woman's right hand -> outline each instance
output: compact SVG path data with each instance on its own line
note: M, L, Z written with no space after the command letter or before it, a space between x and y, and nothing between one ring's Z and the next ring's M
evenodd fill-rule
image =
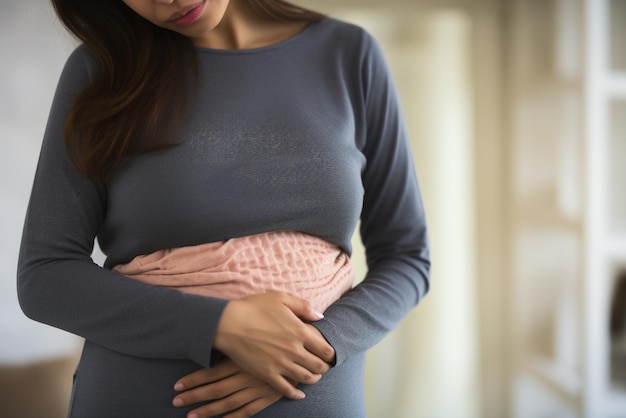
M289 380L296 383L313 384L320 380L321 375L329 370L335 355L333 347L318 333L314 332L304 321L315 321L321 319L322 315L314 311L306 300L278 292L271 292L255 295L232 301L226 307L220 320L214 342L214 347L226 355L242 368L254 376L265 381L286 397L297 400L304 398L304 393L296 388Z

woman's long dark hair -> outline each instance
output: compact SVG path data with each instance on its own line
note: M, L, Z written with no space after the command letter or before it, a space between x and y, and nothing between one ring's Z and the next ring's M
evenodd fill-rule
M197 76L197 66L195 49L190 39L152 24L138 15L119 0L51 0L56 12L62 22L95 56L101 69L93 81L77 94L65 123L65 147L78 172L90 179L106 179L125 156L143 153L172 146L174 136L182 121L192 97L193 85ZM245 0L248 7L260 16L277 21L314 21L320 19L322 15L279 0Z

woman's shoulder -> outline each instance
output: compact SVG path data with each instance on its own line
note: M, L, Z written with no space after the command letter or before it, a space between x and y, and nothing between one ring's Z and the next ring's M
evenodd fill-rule
M63 72L72 76L85 77L85 75L88 79L93 80L94 73L98 64L95 55L91 52L87 46L81 43L82 44L77 45L69 55L66 61Z
M354 23L334 17L330 16L326 16L319 21L320 26L323 26L325 30L339 32L347 34L356 34L364 32L365 30L364 28Z
M334 49L343 50L346 52L360 52L360 55L368 55L371 51L379 48L377 41L371 33L365 28L355 23L332 17L326 17L317 23L316 41Z

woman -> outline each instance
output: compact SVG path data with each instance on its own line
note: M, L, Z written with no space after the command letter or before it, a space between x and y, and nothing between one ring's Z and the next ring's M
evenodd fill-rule
M70 417L204 417L225 414L230 417L365 417L363 386L364 352L389 332L428 291L429 260L424 215L396 92L377 43L361 29L278 0L112 0L96 2L52 0L62 23L83 42L69 58L57 88L43 144L24 229L18 272L18 291L22 308L29 317L84 337L86 343L76 372ZM351 290L336 284L347 276L331 273L329 282L321 282L312 268L328 262L330 271L351 252L350 239L359 220L369 268L366 278ZM210 279L187 279L178 267L189 264L193 254L218 260L228 247L245 256L220 272L223 262L192 269L194 274L211 269ZM107 258L104 267L95 266L90 257L96 237ZM311 288L319 295L332 294L327 304L317 305L306 296ZM236 297L221 289L223 284L250 289ZM278 280L304 274L306 280L266 283L266 274ZM156 260L157 268L133 272L134 266L143 268L145 259ZM346 262L333 272L350 270ZM222 277L237 277L232 283Z

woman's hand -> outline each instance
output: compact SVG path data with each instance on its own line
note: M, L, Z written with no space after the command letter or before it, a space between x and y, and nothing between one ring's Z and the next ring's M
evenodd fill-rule
M207 418L227 413L224 418L247 418L259 412L279 400L283 396L264 381L254 377L243 370L230 359L224 358L213 369L201 369L182 378L175 384L175 390L182 392L175 397L173 402L175 406L180 407L202 402L212 401L191 411L187 414L187 418Z
M319 320L323 316L312 310L306 300L278 292L270 292L251 296L230 302L223 313L214 342L214 347L223 353L244 370L267 383L281 394L292 399L302 399L305 394L294 386L300 383L313 384L320 380L322 374L328 371L335 356L334 350L317 330L303 322Z

